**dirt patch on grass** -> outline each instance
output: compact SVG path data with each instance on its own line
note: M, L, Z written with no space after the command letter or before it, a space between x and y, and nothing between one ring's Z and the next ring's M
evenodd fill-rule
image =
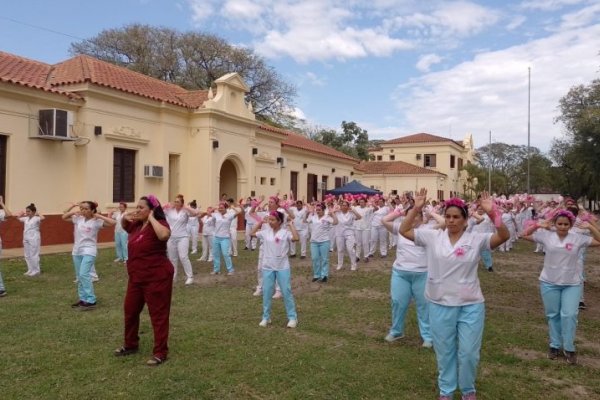
M384 300L388 298L390 294L375 290L364 288L366 289L351 290L348 295L350 298L375 300Z

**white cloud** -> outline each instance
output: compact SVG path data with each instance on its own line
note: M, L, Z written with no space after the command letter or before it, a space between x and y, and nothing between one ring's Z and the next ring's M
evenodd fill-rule
M523 25L523 24L527 19L525 16L521 15L517 15L510 20L506 26L506 29L510 31L514 30L518 28Z
M427 54L422 56L419 60L416 65L416 68L420 71L425 72L429 72L431 66L438 63L442 61L442 58L436 54L431 53L433 54Z
M262 12L262 7L258 4L255 3L250 0L227 0L223 6L221 13L222 14L231 18L236 19L255 19L259 18Z
M597 22L600 20L600 3L598 3L571 13L563 15L561 19L562 19L561 30L568 29L576 28L589 25L589 24Z
M306 79L311 85L316 86L325 86L326 82L327 81L323 78L318 76L314 73L309 71L305 74Z
M525 1L521 4L521 8L525 9L547 11L554 11L562 8L568 6L576 5L584 2L587 0L529 0Z
M201 0L187 0L192 13L191 16L193 22L199 24L203 23L206 20L213 15L214 11L214 7L211 0L207 1Z
M531 90L531 144L547 151L553 137L561 136L562 126L552 123L558 114L558 101L574 85L587 83L598 77L599 58L597 54L600 47L600 24L592 27L560 33L522 45L508 48L504 50L479 54L471 61L465 62L445 71L430 73L399 86L393 98L405 119L400 123L409 130L400 133L403 135L426 130L432 133L447 134L449 127L461 137L466 133L474 133L476 147L486 144L489 130L499 141L525 145L527 129L527 68L532 67Z

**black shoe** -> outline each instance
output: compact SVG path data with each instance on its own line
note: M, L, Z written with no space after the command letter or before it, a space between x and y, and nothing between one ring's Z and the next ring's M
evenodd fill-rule
M80 300L76 303L74 303L70 306L73 308L77 308L84 302Z
M548 353L548 358L551 360L556 360L560 355L560 350L552 347L550 347Z
M300 259L304 259L307 257L305 256L300 256Z
M494 272L493 267L491 267L486 270L489 272Z
M360 260L360 259L358 256L356 259L356 262L359 262Z
M291 258L296 258L296 254L294 254L292 255L288 256Z
M568 364L572 365L576 365L577 363L577 357L576 352L574 352L564 351L564 355Z
M364 260L365 263L368 263L369 261L369 257L366 257Z
M249 248L248 247L244 247L244 250L249 250Z
M138 352L138 348L130 348L122 347L120 348L115 350L114 353L115 356L126 356L137 353Z
M319 278L314 277L312 280L312 282L316 282L320 280Z
M587 307L584 302L579 302L579 304L578 308L581 310L585 310Z
M254 247L253 249L252 247L251 251L255 251Z
M90 303L84 302L82 301L76 309L79 311L87 311L92 310L96 308L96 303Z
M6 296L6 292L5 290L1 290L0 293L0 297L2 297Z
M322 283L327 283L328 281L328 277L326 276L320 279L321 284Z

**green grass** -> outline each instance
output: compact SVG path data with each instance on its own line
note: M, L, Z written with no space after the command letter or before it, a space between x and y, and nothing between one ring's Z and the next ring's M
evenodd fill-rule
M300 324L296 330L287 329L284 309L281 300L274 301L272 327L260 329L262 300L251 296L256 278L256 252L240 251L240 256L234 259L237 275L233 277L211 277L208 263L193 262L197 283L191 287L184 287L182 270L174 292L171 319L169 361L157 368L148 368L144 363L151 354L152 332L146 310L142 315L140 353L124 358L114 357L111 352L122 344L122 304L127 278L124 268L111 262L114 257L112 250L101 250L96 265L102 280L95 285L99 308L90 312L75 312L68 306L77 300L71 257L67 254L42 256L42 277L28 278L22 275L26 268L22 259L1 260L8 295L0 300L0 398L5 399L302 399L434 399L437 395L435 358L433 352L421 348L414 311L409 312L404 340L391 345L382 341L389 327L390 310L388 296L391 259L361 265L358 272L331 272L331 282L325 285L312 284L309 260L293 260L293 283ZM591 269L586 294L591 308L581 313L578 334L578 347L582 365L570 368L561 361L546 360L547 333L537 286L537 276L543 257L533 254L530 244L519 244L515 252L508 254L494 254L496 273L480 272L487 307L486 326L477 385L479 399L529 399L600 398L600 316L599 273ZM589 265L598 265L600 258L595 251L588 256Z

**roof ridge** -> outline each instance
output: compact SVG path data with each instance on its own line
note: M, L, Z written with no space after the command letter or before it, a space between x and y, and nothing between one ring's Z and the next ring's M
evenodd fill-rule
M0 55L3 55L11 57L22 60L27 62L31 62L42 65L46 66L50 66L52 65L41 61L25 57L11 53L10 53L0 50Z

